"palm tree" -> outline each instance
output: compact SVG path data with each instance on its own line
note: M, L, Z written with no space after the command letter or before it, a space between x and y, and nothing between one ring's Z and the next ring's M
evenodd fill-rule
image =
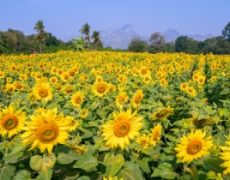
M93 42L93 44L95 48L99 48L103 47L100 37L100 32L98 31L94 31L92 36Z
M45 28L42 20L39 20L35 25L34 30L37 31L36 39L38 40L40 49L40 52L42 52L42 43L44 42L45 38L45 32L44 28Z
M86 47L88 48L90 43L90 25L87 23L85 23L82 27L80 31L82 36L84 35L84 42Z
M78 51L82 51L84 48L84 42L82 38L81 36L81 38L73 39L72 44L73 42L74 49L76 49Z

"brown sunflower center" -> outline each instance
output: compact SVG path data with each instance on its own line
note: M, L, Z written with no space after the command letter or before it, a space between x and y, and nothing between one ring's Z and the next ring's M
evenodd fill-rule
M39 141L40 140L42 142L50 142L56 139L59 133L58 128L56 125L57 124L46 123L45 124L41 126L38 129L37 127L36 135Z
M47 89L39 89L39 93L38 91L40 97L44 98L48 96L48 93Z
M186 89L187 87L186 83L185 85L184 83L182 86L183 89Z
M202 143L198 140L192 140L187 146L187 153L193 155L199 152L202 148Z
M18 118L16 116L9 114L7 115L5 115L2 119L2 124L6 131L7 129L8 131L14 129L16 126L17 128L18 122Z
M138 95L135 96L134 100L136 104L139 104L142 99L142 96L138 94Z
M122 120L124 121L116 122L116 123L113 128L114 134L118 137L123 137L127 135L129 133L130 129L130 123L126 120Z
M82 100L80 96L75 96L74 101L76 104L80 104Z
M120 103L124 103L126 101L126 97L124 95L120 95L119 97L119 101Z
M106 86L103 84L99 84L97 87L97 91L100 93L104 93L106 89Z
M156 113L156 117L158 118L162 118L168 115L169 111L166 109L162 109L160 112Z
M160 132L158 131L154 131L152 134L152 139L155 141L157 141L160 136Z

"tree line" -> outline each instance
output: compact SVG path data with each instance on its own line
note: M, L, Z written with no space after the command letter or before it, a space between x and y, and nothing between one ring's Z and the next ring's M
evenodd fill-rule
M67 42L64 42L56 37L51 33L46 31L43 21L40 20L35 23L34 29L36 33L31 35L25 35L22 31L11 29L6 30L8 31L0 31L0 54L23 53L33 53L54 52L60 50L64 50L73 49L77 50L90 49L103 49L103 44L101 40L99 31L93 31L92 36L90 31L91 29L90 25L87 23L84 24L80 30L81 36L78 38L73 39Z
M187 36L180 36L174 41L176 42L166 42L164 36L160 33L158 32L152 33L150 37L148 42L139 38L133 38L129 44L128 49L129 51L138 52L148 52L152 53L163 52L182 52L194 54L199 53L203 53L224 54L230 54L230 21L224 28L222 32L222 35L217 37L209 38L203 41L198 41L191 38Z
M80 37L71 40L67 42L64 42L56 37L51 33L46 31L43 21L40 20L35 23L34 29L36 33L31 35L25 35L22 31L11 29L6 30L8 31L0 31L0 54L23 53L33 53L54 52L60 50L69 50L73 49L79 51L86 49L89 50L114 50L111 48L104 48L101 39L99 31L93 31L91 34L91 28L89 24L85 23L80 30ZM221 36L210 38L203 41L198 41L191 38L187 36L181 36L176 39L175 42L167 42L162 34L158 32L152 33L148 41L143 40L139 38L133 38L129 44L127 51L138 52L147 52L151 53L166 52L182 52L194 54L197 53L229 54L230 54L230 21L224 28Z

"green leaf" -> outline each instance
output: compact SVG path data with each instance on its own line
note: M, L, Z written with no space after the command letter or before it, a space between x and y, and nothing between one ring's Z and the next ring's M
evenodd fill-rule
M37 176L35 180L51 180L53 171L54 170L50 169L49 170L41 172L39 175L40 176Z
M204 160L204 166L207 170L212 171L218 172L220 173L224 172L222 171L225 169L220 166L223 162L217 157L211 157Z
M31 175L29 171L25 170L20 170L13 179L14 180L31 180Z
M67 153L59 153L57 159L57 160L59 164L63 164L63 165L72 163L74 161L79 159L80 157L81 156L73 151L71 151Z
M172 171L174 170L173 169L171 165L172 164L167 163L163 162L165 163L161 163L156 169L155 168L153 174L150 176L155 177L160 177L166 179L174 179L176 177L176 173Z
M0 168L0 178L4 180L11 180L11 177L14 175L15 167L7 164L6 165Z
M76 179L78 180L90 180L90 177L86 176L82 176L78 178Z
M121 173L120 171L119 176L126 180L140 180L144 179L142 175L141 171L138 165L132 162L128 162L125 164L125 168L121 170Z
M54 154L50 154L48 155L43 157L38 155L32 156L30 162L30 166L33 170L38 171L46 171L52 168L54 165L56 161L56 158Z
M146 173L150 173L151 170L150 170L148 162L150 161L150 158L143 158L142 160L138 161L138 163L141 169Z
M125 161L123 155L121 154L117 154L119 155L114 156L114 154L108 153L105 155L104 162L105 166L106 164L106 175L115 176L124 164Z
M209 171L207 174L207 179L210 180L223 180L223 178L217 175L217 173L213 171Z
M88 154L85 154L80 160L75 163L73 167L75 168L79 168L84 170L87 171L91 171L96 168L96 167L98 164L98 163L97 159L92 156Z
M16 145L18 146L15 146L11 152L6 156L4 158L5 163L16 163L21 156L23 155L23 151L24 147L20 145Z
M40 171L41 170L42 158L41 156L37 155L33 156L32 156L30 160L30 166L33 170L38 171Z

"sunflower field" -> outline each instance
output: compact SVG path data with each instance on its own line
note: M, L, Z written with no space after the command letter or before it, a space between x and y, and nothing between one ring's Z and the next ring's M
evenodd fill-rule
M154 179L179 179L183 180L196 179L207 179L224 180L230 179L230 56L224 55L202 55L174 54L161 53L157 54L118 52L98 52L94 51L84 52L61 51L51 54L11 55L0 55L0 180L7 180L47 180L51 179L78 180L131 180Z

